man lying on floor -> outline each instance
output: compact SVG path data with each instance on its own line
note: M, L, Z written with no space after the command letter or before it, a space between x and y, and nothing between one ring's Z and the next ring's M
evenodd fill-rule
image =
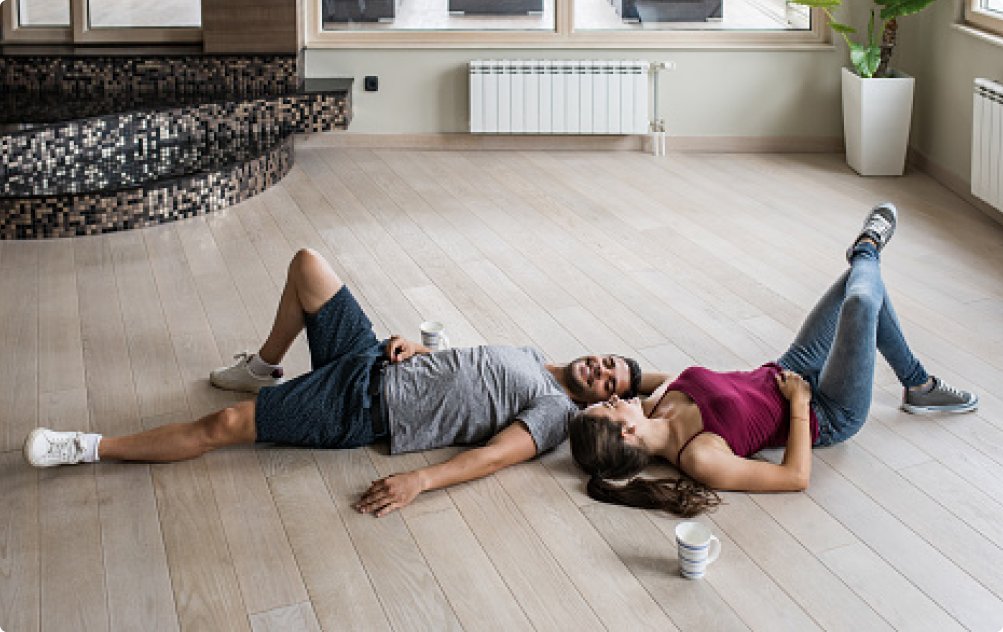
M568 420L578 412L579 406L654 390L667 376L651 373L642 375L636 360L611 355L582 357L566 365L547 364L539 351L529 347L485 346L434 352L399 335L379 342L366 315L328 263L315 252L304 248L293 257L271 332L257 354L238 353L235 365L212 371L211 382L220 388L258 393L256 397L190 422L170 424L129 436L105 437L99 434L34 429L25 440L24 455L31 465L42 467L109 460L167 462L194 458L218 447L260 441L315 448L356 448L387 438L393 454L456 445L485 444L463 452L443 463L376 480L355 505L359 511L382 516L412 502L419 493L479 478L553 448L567 437ZM313 370L284 383L280 362L305 326Z

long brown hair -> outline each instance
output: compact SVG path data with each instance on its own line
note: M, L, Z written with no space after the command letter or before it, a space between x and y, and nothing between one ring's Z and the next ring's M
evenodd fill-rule
M640 508L664 510L682 517L693 517L720 505L722 501L716 492L680 471L681 477L652 479L637 476L651 463L652 457L640 449L627 443L622 436L620 425L606 417L592 414L587 410L579 413L570 421L569 430L572 454L577 464L591 476L586 487L588 495L598 501ZM629 479L625 484L615 483L608 479L620 480Z

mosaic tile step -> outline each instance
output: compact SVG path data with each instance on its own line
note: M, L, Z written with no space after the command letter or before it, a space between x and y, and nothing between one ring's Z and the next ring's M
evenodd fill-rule
M85 235L141 227L218 210L252 196L278 181L293 166L293 133L346 129L351 118L351 80L297 80L297 57L290 55L186 55L107 56L103 55L0 55L0 239L25 239Z
M44 196L114 191L139 187L162 180L218 170L223 167L252 160L287 135L270 134L213 139L195 138L181 140L174 138L157 144L152 150L147 143L131 139L112 150L104 150L99 147L86 149L71 157L54 152L53 157L42 161L46 166L40 169L36 163L25 165L13 165L0 178L0 198Z
M253 96L258 95L290 93L298 87L297 60L295 55L205 55L201 54L125 56L57 54L49 55L4 55L0 59L0 83L7 92L50 93L79 96L119 95L125 98L131 95L205 94L210 93Z
M119 191L25 198L0 198L0 239L35 239L89 235L150 226L217 211L255 195L278 182L293 167L293 137L289 136L263 151L260 155L243 163L222 167L217 170L158 182L139 188Z
M188 175L236 162L289 134L343 129L347 126L350 92L331 89L333 85L329 82L320 91L242 102L221 102L186 107L134 112L61 122L0 136L0 197L75 194L137 187L164 178Z
M326 96L350 99L352 79L307 79L291 86L283 83L270 92L249 92L221 90L210 84L201 92L182 92L171 90L155 93L139 92L111 93L103 92L91 93L85 90L68 93L58 92L29 92L6 89L0 92L0 133L20 131L78 119L94 118L123 113L152 112L167 109L197 106L215 103L247 102L262 99L273 100L288 99L292 102L316 99Z

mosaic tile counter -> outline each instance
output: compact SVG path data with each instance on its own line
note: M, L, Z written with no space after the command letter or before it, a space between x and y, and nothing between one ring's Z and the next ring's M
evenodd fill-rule
M350 118L351 80L296 80L294 56L202 56L125 58L117 57L0 57L0 81L4 82L0 105L0 239L27 239L94 234L151 225L218 210L247 198L276 183L293 165L293 134L346 128Z

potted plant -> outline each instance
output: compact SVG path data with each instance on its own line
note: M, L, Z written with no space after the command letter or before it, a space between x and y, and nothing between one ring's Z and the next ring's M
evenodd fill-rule
M852 41L849 35L858 33L854 27L835 21L831 10L842 5L840 0L788 0L792 3L822 10L827 16L831 28L842 35L848 46L853 69L844 68L842 72L842 92L845 146L848 164L861 175L902 175L904 168L911 118L914 84L914 78L888 66L897 38L898 18L919 12L935 0L874 0L876 7L871 9L866 43ZM881 21L880 28L875 28L877 19Z

